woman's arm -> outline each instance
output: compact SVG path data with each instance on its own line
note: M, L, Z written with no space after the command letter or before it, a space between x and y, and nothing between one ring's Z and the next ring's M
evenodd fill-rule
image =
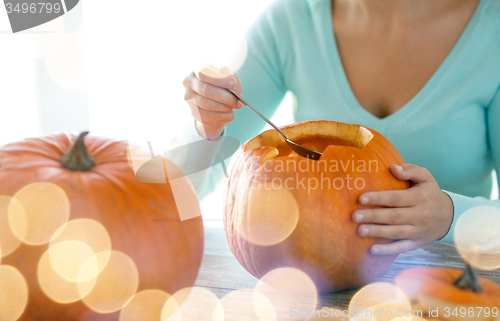
M493 100L488 108L487 112L488 142L493 163L497 173L500 173L500 88L499 88ZM458 218L468 210L474 207L487 205L500 207L500 200L491 200L481 197L472 198L446 191L452 200L454 207L454 218L449 232L442 240L447 243L453 244L453 232ZM484 222L486 227L489 222ZM476 219L481 220L481 216Z
M279 16L281 0L271 4L252 25L246 33L247 53L242 66L234 74L227 68L219 70L228 75L227 79L210 72L203 72L203 68L198 68L185 79L186 94L185 99L191 109L193 115L197 120L197 127L191 122L185 129L185 135L190 140L198 140L206 138L216 141L215 148L222 143L223 139L228 136L236 138L242 143L261 132L266 124L257 116L245 107L237 106L231 95L218 87L233 87L238 92L242 91L242 97L267 117L270 118L281 102L287 90L281 75L280 58L280 52L283 48L279 41L280 29L286 28ZM190 177L200 198L204 196L211 191L224 175L223 166L215 166L204 172ZM208 166L213 163L213 154L206 151L196 151L190 150L188 161L196 159ZM228 107L227 113L233 113L229 108L240 108L234 111L234 121L229 115L220 122L221 126L216 125L217 108L222 109ZM221 82L230 80L229 76L236 80L234 87ZM204 91L199 88L209 89ZM222 137L219 137L223 129Z

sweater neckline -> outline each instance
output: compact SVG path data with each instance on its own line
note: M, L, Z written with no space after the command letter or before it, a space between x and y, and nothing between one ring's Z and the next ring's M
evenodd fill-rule
M332 58L328 59L330 66L330 71L340 91L339 96L343 99L346 106L346 110L366 124L367 126L380 127L384 124L391 123L396 123L407 117L427 100L432 92L438 88L440 83L452 67L478 22L484 8L489 0L480 0L473 14L459 38L441 64L431 77L427 81L423 87L403 106L395 112L383 118L379 118L368 111L361 105L356 97L348 80L341 60L337 45L331 13L332 11L332 0L326 0L326 7L321 8L322 21L323 25L320 29L324 31L325 46L326 54Z

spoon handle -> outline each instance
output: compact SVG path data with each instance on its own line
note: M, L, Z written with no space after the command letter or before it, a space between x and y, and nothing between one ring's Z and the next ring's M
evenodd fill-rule
M232 94L240 101L255 113L259 116L270 125L280 133L285 139L285 140L289 140L288 139L284 133L272 122L249 104L242 98L230 88L223 88L225 89Z

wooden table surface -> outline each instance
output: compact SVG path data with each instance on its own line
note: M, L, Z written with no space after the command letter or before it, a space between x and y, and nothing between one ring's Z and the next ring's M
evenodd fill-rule
M229 249L224 230L220 228L205 227L205 249L201 267L195 285L209 289L221 299L229 293L240 289L253 289L259 280L245 270L234 257ZM454 248L448 245L432 243L417 250L401 254L387 271L372 282L393 282L394 277L405 268L420 266L437 266L457 268L463 269L464 264ZM343 310L347 308L352 297L360 289L356 289L319 295L317 308L330 307ZM500 284L500 270L494 271L479 271L480 275ZM235 320L253 320L242 311ZM287 320L286 316L278 316L277 320ZM239 311L233 311L236 316ZM301 318L291 318L296 321ZM322 320L327 318L317 318Z

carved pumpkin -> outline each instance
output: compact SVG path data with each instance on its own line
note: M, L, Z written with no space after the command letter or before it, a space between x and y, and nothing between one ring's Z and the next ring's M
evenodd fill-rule
M467 265L465 271L447 268L419 267L403 270L395 279L396 285L402 289L413 303L414 309L419 309L433 317L438 317L443 320L458 320L485 321L496 320L500 315L500 285L481 277L478 277L475 271L471 266Z
M307 121L284 127L283 131L293 141L323 153L319 161L305 159L292 152L275 130L266 131L244 143L231 159L229 179L225 194L224 223L228 241L233 254L247 271L259 278L274 269L281 267L295 267L310 276L320 292L336 291L361 286L383 273L390 266L397 256L375 256L369 253L370 246L376 243L384 243L388 240L360 237L356 232L358 225L350 219L354 210L364 207L358 203L359 196L366 191L392 190L409 188L409 182L396 180L388 168L394 164L404 164L404 160L392 144L376 131L357 125L326 121Z
M162 290L172 295L179 290L193 285L201 263L203 247L203 229L201 216L184 221L180 220L170 184L148 184L137 180L128 158L128 142L89 136L84 138L86 132L77 137L67 134L58 134L28 139L0 147L0 194L3 199L11 199L8 210L14 210L16 205L14 201L27 186L49 187L67 197L69 223L85 219L105 228L109 234L111 248L122 259L138 272L137 292L149 289ZM38 231L27 232L25 242L2 258L2 264L15 267L26 280L29 295L26 308L19 320L65 320L118 320L119 310L97 313L92 310L80 300L63 304L52 300L41 287L40 281L44 274L40 269L42 256L49 248L48 240L34 244L26 240L37 235ZM56 206L48 200L39 198L32 208ZM48 220L39 225L40 230L58 227L60 223ZM9 223L11 228L17 228L23 224L18 222L19 216L12 217L9 211ZM94 295L96 304L103 303L104 292L112 289L107 289L102 293ZM195 198L194 189L190 186L185 186L184 192ZM107 274L124 273L124 267L117 263L116 270ZM199 212L198 202L190 202L191 210ZM0 207L0 217L6 215L5 201ZM50 287L57 276L52 275L45 286ZM68 295L68 289L55 289L62 295ZM24 201L28 208L33 201L28 199ZM130 282L128 278L123 278L122 283ZM95 235L86 236L90 242ZM70 262L61 268L69 268ZM11 298L11 302L15 302L17 298ZM67 256L75 254L68 251Z

